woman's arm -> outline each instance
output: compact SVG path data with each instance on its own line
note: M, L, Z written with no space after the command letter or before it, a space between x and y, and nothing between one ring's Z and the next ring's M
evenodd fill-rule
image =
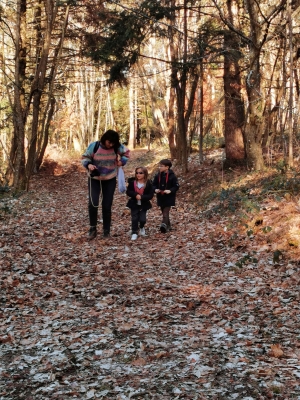
M130 157L130 150L128 148L121 144L119 148L118 149L118 155L120 155L120 158L119 163L122 163L117 165L122 166L126 165L127 162Z
M88 169L88 165L93 163L94 150L95 144L97 142L91 142L88 147L84 153L83 153L81 162L84 167Z

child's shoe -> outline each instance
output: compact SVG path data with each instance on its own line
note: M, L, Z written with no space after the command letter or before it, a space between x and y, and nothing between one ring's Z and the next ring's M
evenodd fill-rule
M144 227L139 229L141 230L139 232L141 236L146 236L145 228Z
M137 240L138 236L135 232L133 235L132 233L131 240L133 241Z
M164 223L162 223L160 227L160 231L163 233L166 233L167 231L167 225Z

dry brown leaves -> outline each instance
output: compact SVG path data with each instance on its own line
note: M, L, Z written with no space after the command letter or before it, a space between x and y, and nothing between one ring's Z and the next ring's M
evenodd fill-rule
M178 194L178 206L171 214L174 230L165 235L159 233L160 213L155 205L148 215L147 237L130 242L130 218L125 211L126 196L116 194L113 209L112 237L107 241L99 237L88 243L84 237L88 228L86 175L80 168L69 173L63 166L58 175L41 174L36 177L30 192L14 202L14 212L1 221L0 359L0 399L131 399L291 399L300 397L299 263L283 259L274 264L272 254L265 249L256 252L257 263L249 256L257 244L245 235L238 244L229 245L230 230L226 218L204 219L193 204L186 202L184 177L180 177L183 189ZM126 169L127 177L136 164L133 159ZM138 163L143 162L140 153Z

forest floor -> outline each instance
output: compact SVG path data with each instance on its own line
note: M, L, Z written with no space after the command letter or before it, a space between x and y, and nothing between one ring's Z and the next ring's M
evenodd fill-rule
M300 399L300 207L298 201L299 175L274 170L259 174L240 169L223 171L220 163L221 153L215 150L200 167L195 154L190 161L190 170L185 176L174 166L180 182L176 208L171 211L172 232L165 234L159 233L160 213L154 201L146 227L147 236L132 242L130 238L130 216L126 209L126 195L116 192L113 208L112 236L107 240L99 236L89 243L86 239L88 228L87 201L87 177L78 160L70 162L47 159L38 175L34 176L30 191L18 197L7 194L0 199L0 257L1 261L0 300L0 400L97 399L227 399ZM162 150L148 152L142 149L133 152L125 171L127 177L132 175L136 165L146 165L153 174L158 161L166 156Z

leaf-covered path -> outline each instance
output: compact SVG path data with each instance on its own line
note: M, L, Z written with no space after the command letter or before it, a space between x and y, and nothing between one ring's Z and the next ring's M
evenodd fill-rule
M126 196L116 193L113 209L112 238L103 240L100 236L91 242L86 241L87 223L87 186L85 173L74 164L72 168L55 175L43 173L36 177L31 192L12 201L13 211L0 220L1 291L0 296L0 400L25 399L158 399L300 399L300 355L299 268L297 264L279 265L275 267L272 258L262 251L256 263L249 256L246 263L244 251L227 245L218 232L226 231L226 222L205 220L179 193L177 210L172 211L173 230L167 235L159 234L160 213L155 205L148 215L147 237L130 242L130 216L125 212Z

